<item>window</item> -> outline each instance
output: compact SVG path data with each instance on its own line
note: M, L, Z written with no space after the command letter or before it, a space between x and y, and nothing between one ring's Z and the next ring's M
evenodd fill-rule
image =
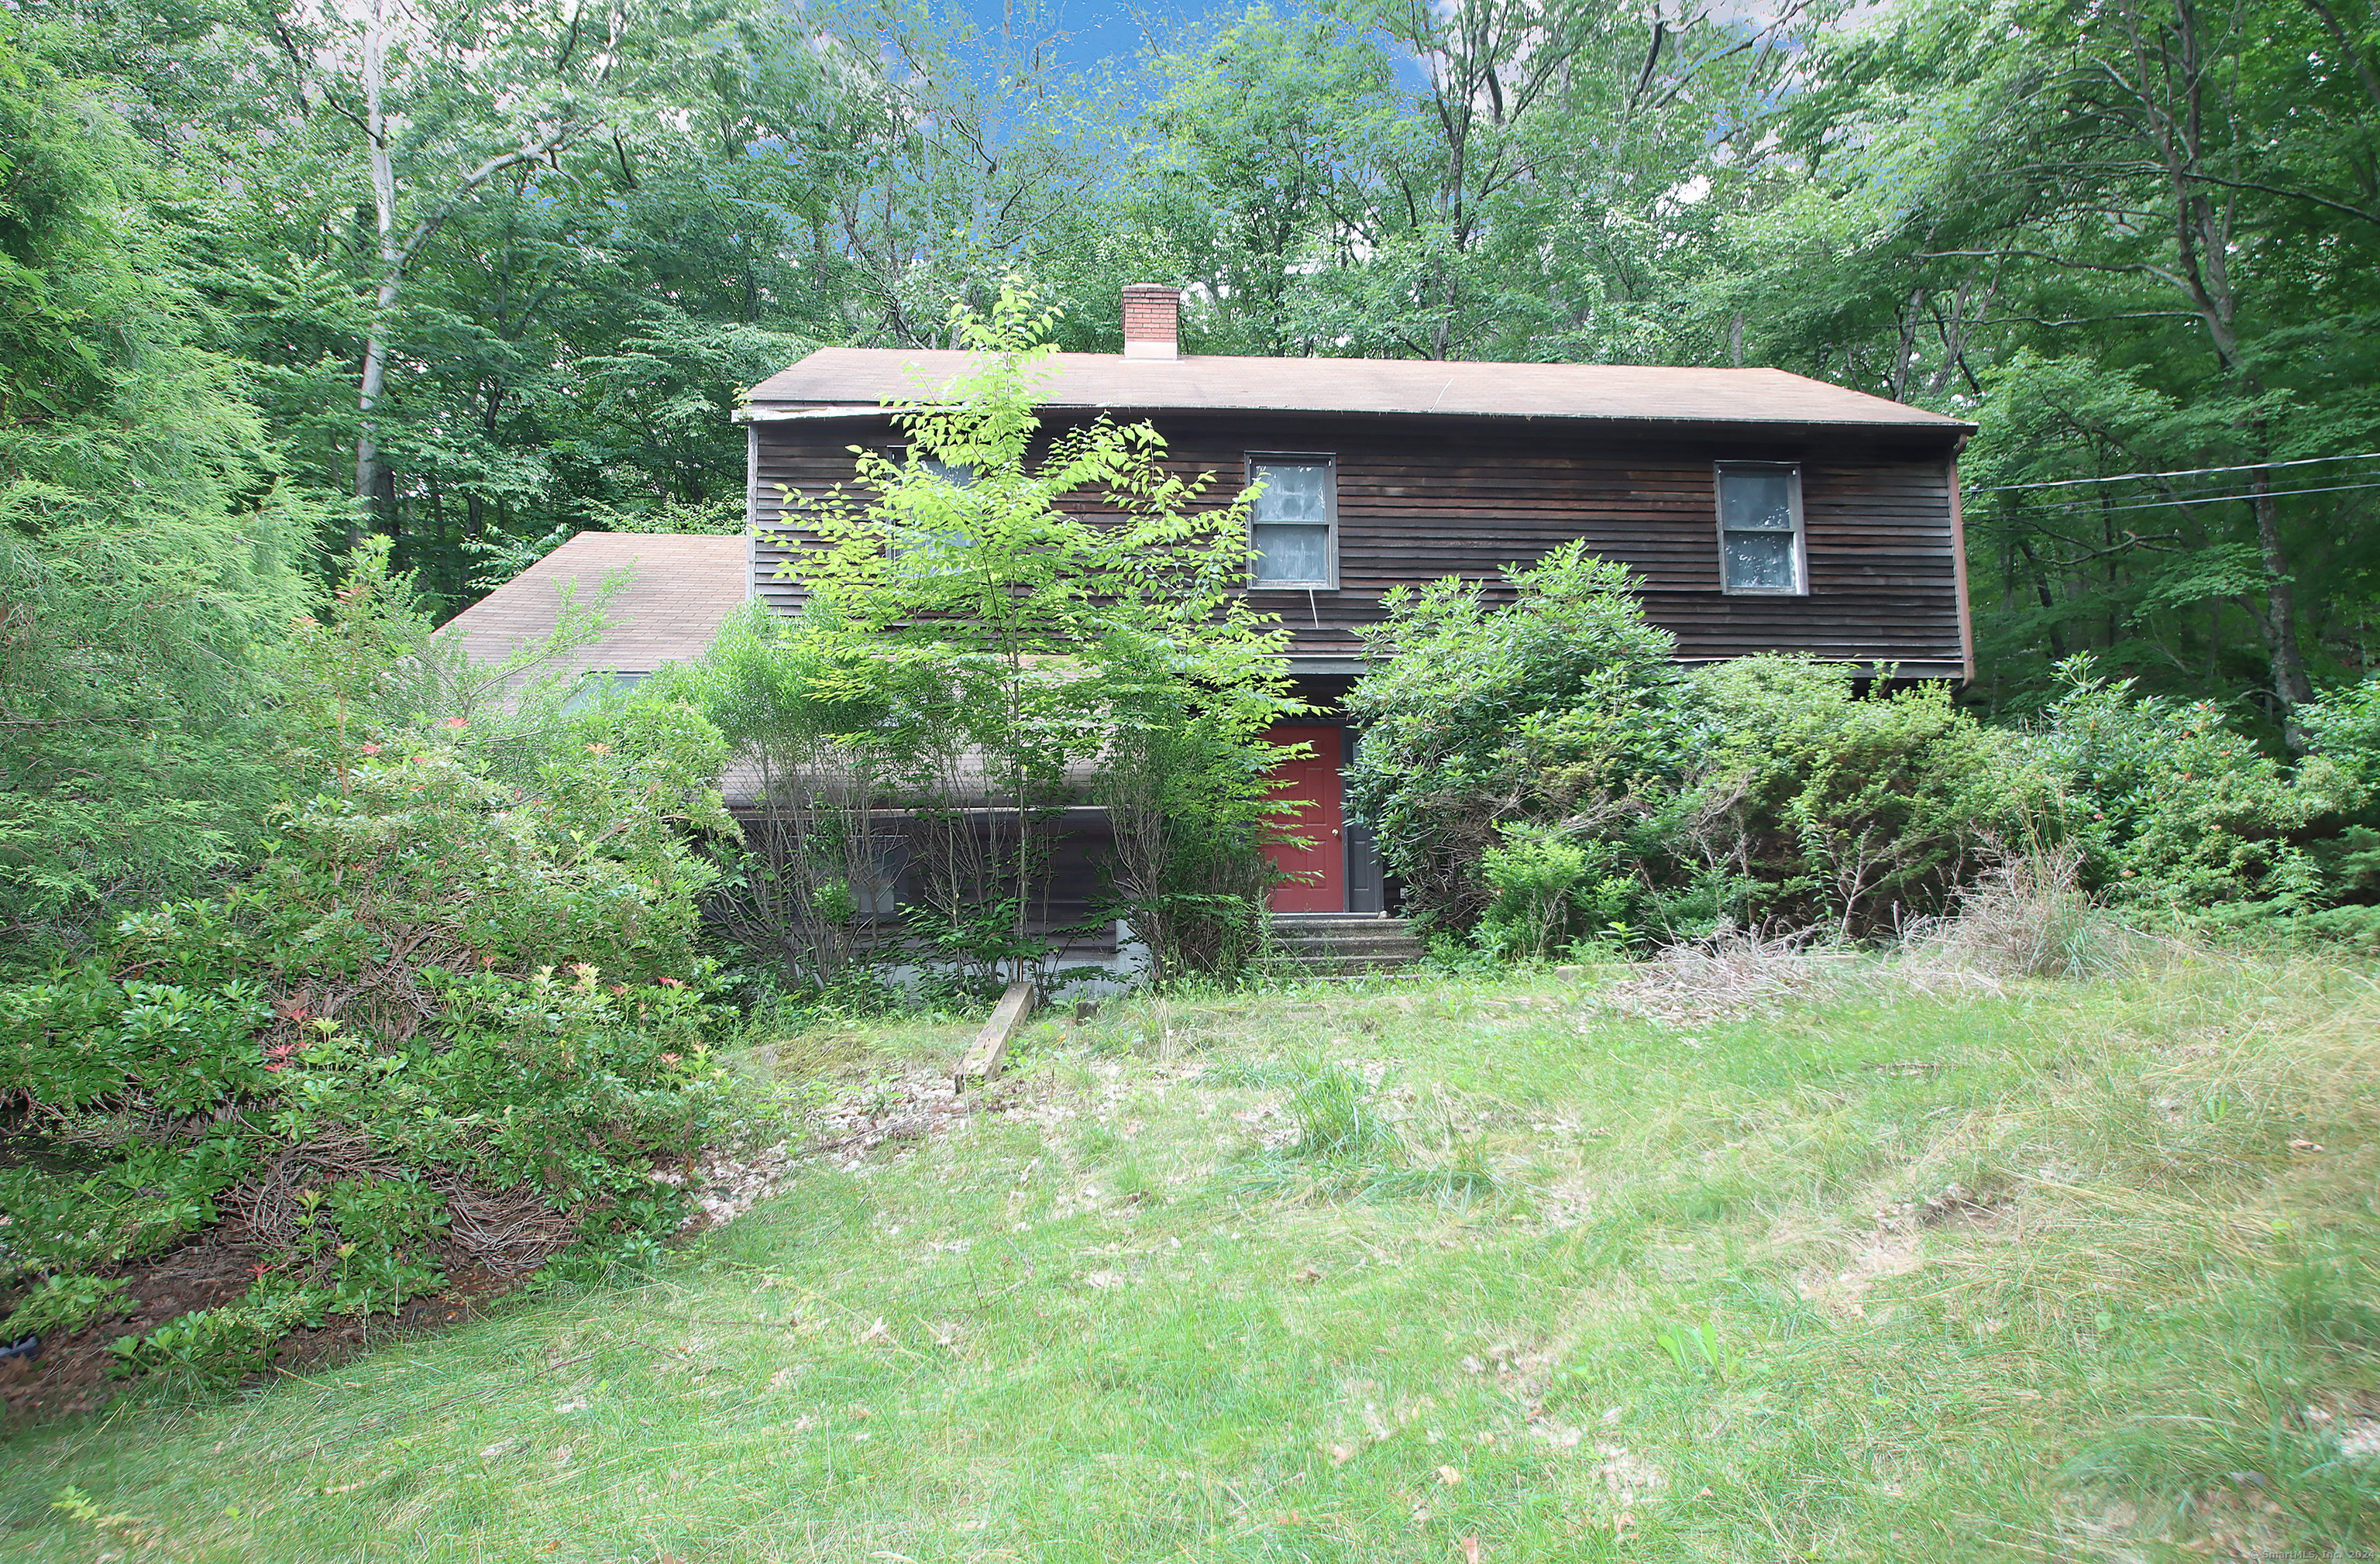
M1722 586L1726 592L1795 595L1806 592L1799 466L1790 464L1726 463L1717 468Z
M891 921L899 917L901 883L909 857L907 838L900 836L872 836L868 838L863 882L851 887L858 917L868 921Z
M1254 552L1250 583L1260 588L1329 588L1336 586L1335 467L1329 457L1250 457L1247 481L1262 487L1255 501L1251 528Z
M970 542L965 532L953 528L931 530L915 526L904 527L895 540L895 555L912 557L940 571L941 558L958 552ZM950 463L912 451L916 466L921 471L963 491L974 488L978 475L972 466Z

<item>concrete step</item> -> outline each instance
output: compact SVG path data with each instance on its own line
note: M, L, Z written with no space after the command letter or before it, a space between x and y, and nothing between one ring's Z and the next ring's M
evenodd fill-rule
M1284 915L1274 917L1271 933L1281 960L1321 976L1390 971L1420 960L1425 949L1412 932L1408 920L1374 915Z
M1419 959L1417 952L1411 954L1331 955L1286 954L1276 959L1281 965L1317 972L1382 971L1398 970Z

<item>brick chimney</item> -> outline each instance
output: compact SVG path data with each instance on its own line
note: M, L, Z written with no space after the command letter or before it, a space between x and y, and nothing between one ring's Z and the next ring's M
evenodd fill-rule
M1160 285L1129 285L1123 289L1123 357L1133 359L1172 360L1178 358L1178 319L1181 294L1179 288Z

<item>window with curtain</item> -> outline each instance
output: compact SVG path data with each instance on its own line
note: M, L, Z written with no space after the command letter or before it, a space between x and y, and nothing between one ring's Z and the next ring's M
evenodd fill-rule
M1335 465L1329 459L1307 457L1252 457L1249 461L1249 483L1263 485L1253 508L1251 529L1255 554L1251 575L1252 585L1266 588L1330 588L1335 586Z
M1718 469L1718 505L1723 589L1730 593L1798 594L1806 591L1799 467L1791 464L1721 464Z

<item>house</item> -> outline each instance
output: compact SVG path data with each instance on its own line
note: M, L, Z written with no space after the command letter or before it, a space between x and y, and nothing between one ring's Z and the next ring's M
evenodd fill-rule
M1305 698L1330 709L1364 668L1361 637L1393 586L1458 574L1489 581L1574 538L1633 567L1650 619L1676 635L1680 660L1694 663L1767 651L1801 652L1915 678L1967 679L1973 673L1956 460L1973 425L1779 370L1184 356L1178 351L1178 291L1141 285L1125 290L1123 355L1059 354L1041 415L1051 427L1103 417L1150 422L1166 438L1170 467L1264 484L1255 513L1249 597L1291 627L1291 667ZM738 417L747 434L748 594L793 612L799 591L779 570L799 544L795 510L854 476L849 447L899 443L888 406L965 370L966 354L926 350L822 348L754 387ZM1392 895L1359 825L1342 818L1339 781L1350 737L1343 721L1325 718L1275 735L1313 744L1313 758L1284 767L1283 793L1309 804L1298 825L1312 849L1282 848L1281 862L1300 878L1281 888L1279 912L1378 914Z

